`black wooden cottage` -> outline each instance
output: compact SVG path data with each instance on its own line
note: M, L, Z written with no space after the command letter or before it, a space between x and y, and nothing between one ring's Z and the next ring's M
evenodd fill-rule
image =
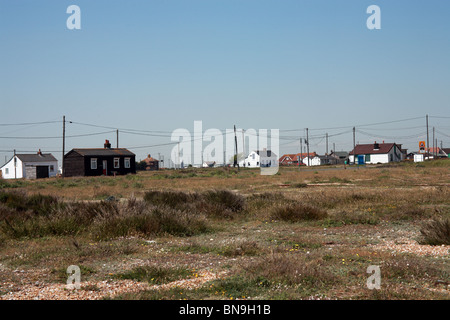
M106 140L103 148L79 148L73 149L64 156L64 177L81 176L97 176L106 175L104 176L116 175L135 174L136 172L135 154L124 148L111 148L111 144Z

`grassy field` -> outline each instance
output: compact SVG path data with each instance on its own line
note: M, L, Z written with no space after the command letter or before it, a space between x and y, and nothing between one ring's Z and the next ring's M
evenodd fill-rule
M450 242L450 160L438 160L429 162L355 167L283 168L274 176L262 176L257 169L211 168L140 172L135 175L112 177L54 178L30 181L0 181L0 299L316 299L450 299L450 277L449 256ZM76 264L81 270L81 290L66 290L67 267ZM381 289L368 289L368 266L379 266L381 273Z

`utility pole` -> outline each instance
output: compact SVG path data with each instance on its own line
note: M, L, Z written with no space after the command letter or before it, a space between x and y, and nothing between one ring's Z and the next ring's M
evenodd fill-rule
M116 145L117 143L117 148L119 148L119 131L117 128L116 133L116 143L117 141Z
M63 179L65 176L64 156L65 154L65 116L63 116L63 135L62 152L62 161L61 165L62 169L61 170L61 175Z
M303 149L302 142L303 138L300 138L300 155L299 162L298 164L300 169L300 162L303 163L303 155L302 157Z
M235 151L234 162L233 167L238 167L238 171L239 169L239 167L237 159L237 155L238 151L237 142L236 130L236 126L234 125L235 142Z
M328 155L328 133L326 133L326 155Z
M177 145L178 147L177 160L179 168L181 168L180 157L180 150L179 141ZM176 164L175 167L176 169Z
M427 140L426 153L428 153L428 160L429 158L429 133L428 118L428 113L426 116L426 126L427 136Z
M244 133L245 131L246 130L242 129L242 133L243 149L243 156L244 160L243 163L243 167L245 167L245 137Z
M436 140L436 145L435 143L436 149L436 159L439 155L439 152L437 144L437 137Z
M433 127L433 147L432 149L433 159L435 159L435 127Z
M309 150L309 133L308 128L306 128L306 132L307 138L306 142L307 148L307 152L308 164L308 168L310 165Z
M353 164L356 164L356 159L355 144L355 127L353 127L353 151L354 159Z
M17 161L16 156L16 151L14 148L14 161L13 159L14 163L14 175L15 179L17 179L16 166Z

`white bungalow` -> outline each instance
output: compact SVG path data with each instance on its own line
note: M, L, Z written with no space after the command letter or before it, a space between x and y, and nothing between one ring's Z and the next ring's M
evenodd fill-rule
M401 161L403 157L402 150L396 143L376 143L372 144L364 144L356 145L355 149L350 152L349 159L349 163L364 164L373 164L382 163L397 162Z
M57 159L51 154L44 154L40 151L36 154L17 154L14 156L5 164L0 169L2 174L2 178L7 179L19 179L21 178L32 179L52 177L57 175L58 165Z
M239 165L242 167L243 166L251 168L272 167L278 167L278 157L275 153L270 150L255 150L257 151L253 151L246 157L244 161L241 161Z
M307 157L303 158L302 162L307 166L320 166L322 163L322 161L320 157L316 155L317 156L311 157ZM309 158L309 162L308 160Z

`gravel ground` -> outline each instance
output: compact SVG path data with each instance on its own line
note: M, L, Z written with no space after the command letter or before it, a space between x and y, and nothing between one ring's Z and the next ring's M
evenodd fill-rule
M450 245L433 246L429 245L421 245L416 241L409 239L405 238L401 238L394 241L392 240L384 240L383 243L371 246L373 249L378 250L388 251L392 253L410 253L422 256L449 257Z
M217 279L225 274L219 274L209 271L199 272L197 276L191 279L187 279L176 281L161 285L150 285L147 283L128 280L85 281L81 283L81 289L68 289L65 284L43 284L37 283L24 285L17 290L0 296L0 300L97 300L106 297L113 297L122 294L154 289L166 289L176 287L187 289L194 289L200 287L206 282ZM1 286L4 290L9 288L13 289L15 285L12 283L2 283ZM23 275L26 279L26 274Z

